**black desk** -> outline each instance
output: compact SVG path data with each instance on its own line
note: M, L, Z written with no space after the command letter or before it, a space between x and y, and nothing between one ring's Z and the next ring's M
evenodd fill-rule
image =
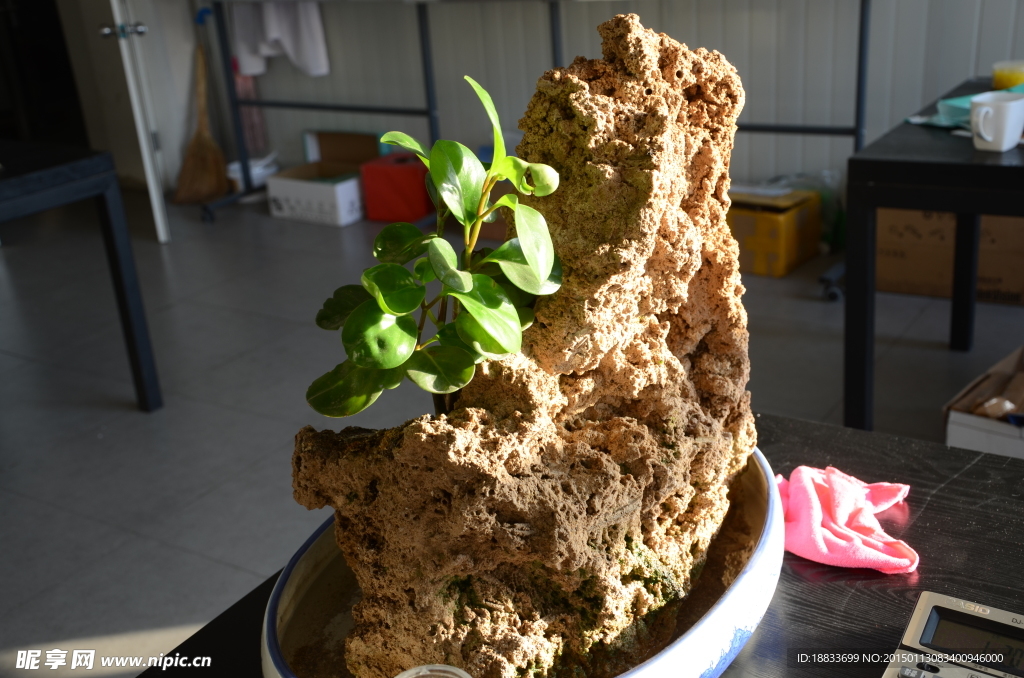
M972 347L979 238L979 214L1024 216L1024 155L1019 146L1004 153L976 151L971 139L951 135L949 130L903 123L848 159L848 217L844 368L844 424L870 430L873 424L873 389L876 252L876 208L883 207L953 212L956 216L955 257L950 348L967 352ZM966 95L991 90L991 81L986 77L966 81L941 98ZM934 103L920 113L930 115L936 111Z
M883 653L895 650L921 590L930 590L1024 613L1024 580L1019 572L1024 559L1024 461L950 448L936 444L762 414L757 420L760 447L775 470L786 475L799 464L823 467L831 464L868 482L891 481L911 484L908 501L880 515L883 526L893 535L905 540L920 553L921 563L916 573L887 576L874 571L833 568L786 554L777 591L760 626L725 676L765 677L880 676L885 665L869 664L834 665L828 669L787 667L787 651L802 648L827 652L855 648ZM260 638L262 619L276 574L171 652L190 657L209 656L216 675L230 667L231 676L260 676ZM154 668L142 674L148 678L179 674ZM182 675L199 675L195 669L176 669ZM290 554L280 554L283 563Z
M122 199L111 154L80 149L39 145L0 140L0 223L89 198L95 199L99 212L102 230L133 376L139 409L151 412L163 406Z

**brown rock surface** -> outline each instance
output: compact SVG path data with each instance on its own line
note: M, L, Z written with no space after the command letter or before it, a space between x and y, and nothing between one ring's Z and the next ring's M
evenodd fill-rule
M558 169L562 185L552 196L525 200L545 215L564 270L564 286L536 304L537 323L524 334L523 354L481 364L449 416L424 416L390 430L299 431L293 462L295 498L309 508L335 507L337 540L364 592L345 651L349 669L360 678L389 678L414 665L443 662L464 668L476 678L510 678L534 671L541 675L613 676L642 659L667 638L673 623L660 623L690 591L728 508L728 485L756 444L748 392L747 332L735 243L726 224L729 156L744 95L736 71L719 53L696 50L642 27L636 15L621 15L601 25L604 59L577 61L544 74L520 126L525 132L519 156Z

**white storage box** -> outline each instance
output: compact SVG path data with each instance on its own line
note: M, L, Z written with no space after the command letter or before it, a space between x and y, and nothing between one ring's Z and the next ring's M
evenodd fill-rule
M271 215L277 217L342 226L349 225L362 219L364 214L359 169L361 164L380 156L380 145L377 135L342 132L306 132L303 140L308 162L277 173L267 179L268 197Z
M1002 421L962 412L951 411L947 420L946 444L950 446L1024 459L1024 429Z
M1024 371L1024 346L1016 350L973 381L953 398L945 407L946 419L946 445L1024 459L1024 429L1007 422L971 413L975 405L999 393L1015 374Z
M346 226L363 218L363 207L358 169L349 164L322 161L307 164L285 170L267 178L267 186L270 211L273 216L310 222Z

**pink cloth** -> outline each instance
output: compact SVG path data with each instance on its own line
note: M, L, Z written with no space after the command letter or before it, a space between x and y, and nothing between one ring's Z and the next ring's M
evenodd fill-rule
M889 574L913 572L918 567L919 555L904 542L891 538L882 528L874 515L904 500L910 489L908 485L891 483L867 484L832 467L822 469L800 466L793 470L788 481L781 475L776 476L785 516L785 548L792 553L817 562L841 567L870 568Z

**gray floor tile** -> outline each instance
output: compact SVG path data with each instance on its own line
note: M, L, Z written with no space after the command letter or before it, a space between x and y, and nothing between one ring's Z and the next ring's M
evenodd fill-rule
M171 391L187 381L207 374L212 370L285 335L293 329L293 325L265 315L185 301L149 314L148 323L160 381L164 388ZM131 379L127 354L120 328L113 328L77 343L72 351L52 357L50 361L59 366L126 381Z
M123 415L137 413L134 390L129 382L113 380L22 360L19 365L7 369L0 379L0 471L4 471L21 461L32 458L40 451L77 437Z
M273 315L303 323L311 323L323 300L331 295L336 288L348 284L358 284L363 269L378 263L371 255L373 240L383 227L380 223L363 221L341 229L309 224L290 224L289 228L302 232L310 231L318 237L306 236L315 247L259 252L261 265L225 283L210 287L192 298L198 302Z
M0 539L5 555L0 556L0 618L10 609L51 588L101 559L132 537L130 533L24 496L0 490Z
M324 299L330 297L336 288L348 284L358 284L363 269L374 261L346 265L340 252L305 253L279 252L273 261L218 285L213 286L194 296L193 300L205 304L271 315L311 325Z
M0 351L0 375L7 371L22 367L26 365L30 362L23 358Z
M190 396L293 422L297 424L336 429L352 425L371 427L393 426L433 410L431 397L407 381L395 390L384 392L375 404L360 414L340 420L320 416L305 403L305 392L311 382L345 360L345 356L338 332L327 332L308 322L279 340L245 354L178 387L179 391Z
M291 450L283 448L280 453L272 455L233 477L218 488L178 511L167 514L153 526L153 531L163 541L266 576L271 575L285 565L290 557L320 524L332 516L331 509L310 511L296 503L292 496L291 477Z
M145 533L155 521L215 489L268 455L290 455L296 426L281 421L170 395L163 409L150 413L130 412L52 444L19 456L0 476L0 487L115 525Z
M748 387L752 395L752 405L756 411L816 420L822 420L842 397L842 333L833 328L792 318L783 319L754 316L749 319L751 375Z
M78 278L55 287L48 286L44 289L23 284L12 286L5 293L9 298L0 302L0 316L5 320L0 325L0 350L41 360L50 360L73 349L76 343L107 330L121 332L114 295L109 276L83 275Z
M3 647L32 646L52 648L54 644L68 639L161 629L188 624L201 624L207 622L266 578L260 575L175 548L153 539L136 537L115 548L98 561L81 568L72 576L15 607L0 617L0 635Z
M976 307L974 346L970 352L964 354L970 363L980 367L982 371L1024 343L1024 307L980 302ZM930 299L929 305L925 311L910 327L904 337L905 341L913 341L922 347L948 350L951 310L951 301L943 299Z
M747 290L742 300L751 321L765 317L797 320L803 323L811 323L843 332L845 307L841 301L831 302L824 299L818 279L820 274L840 258L833 256L813 259L782 278L743 274L743 283ZM880 346L888 345L905 334L913 323L926 311L932 300L926 297L880 293L876 297L876 340Z
M227 243L211 243L196 239L185 239L166 246L155 242L136 243L135 254L143 296L148 311L153 312L175 302L184 300L213 286L224 283L241 274L252 270L258 266L250 250Z

